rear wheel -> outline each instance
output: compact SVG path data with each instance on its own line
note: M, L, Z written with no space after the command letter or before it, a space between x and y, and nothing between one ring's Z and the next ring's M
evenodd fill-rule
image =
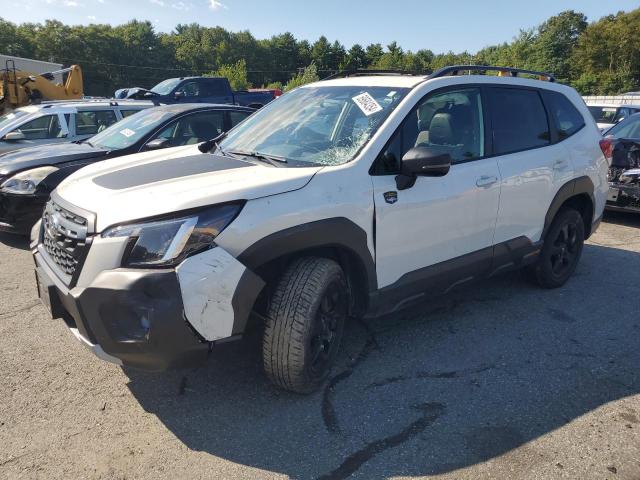
M534 280L541 286L545 288L556 288L561 286L568 280L575 270L580 259L584 243L584 225L582 216L576 210L569 208L564 208L556 215L544 239L544 244L537 262L530 267L529 271Z
M341 267L333 260L316 257L306 257L294 261L287 269L280 279L273 293L267 313L267 320L263 340L263 362L265 371L272 382L281 388L300 393L309 393L316 389L328 376L337 354L342 336L348 309L348 297L346 281Z

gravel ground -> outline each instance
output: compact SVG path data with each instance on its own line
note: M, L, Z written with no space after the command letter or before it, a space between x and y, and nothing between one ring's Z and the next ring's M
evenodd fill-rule
M640 479L640 216L610 214L589 243L574 278L562 289L547 292L531 286L516 272L391 316L348 326L343 352L331 381L324 390L306 398L277 391L263 378L256 338L219 347L204 368L149 375L101 362L82 347L60 321L50 320L37 300L31 259L25 244L3 235L0 241L0 478L104 478L108 479L213 478L350 478L534 479Z

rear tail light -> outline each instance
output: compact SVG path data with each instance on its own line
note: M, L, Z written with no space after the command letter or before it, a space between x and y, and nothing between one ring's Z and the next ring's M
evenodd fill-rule
M611 138L605 138L601 140L600 139L599 144L601 149L604 155L607 160L609 165L613 164L612 163L613 151L613 142Z

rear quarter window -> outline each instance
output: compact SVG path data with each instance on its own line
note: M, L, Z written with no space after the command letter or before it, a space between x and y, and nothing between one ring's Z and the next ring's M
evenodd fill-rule
M224 96L228 94L228 90L226 87L226 83L221 79L213 78L207 79L205 78L200 80L201 86L201 95L206 97L219 96Z
M585 125L583 116L574 106L566 96L558 92L543 90L542 94L549 113L554 121L554 128L558 141L561 141L577 132Z
M120 112L122 116L122 118L126 118L131 115L132 115L140 111L141 110L122 110L121 108Z

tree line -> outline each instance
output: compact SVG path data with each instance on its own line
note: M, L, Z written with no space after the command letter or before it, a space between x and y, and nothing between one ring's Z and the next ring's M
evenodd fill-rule
M559 81L570 84L583 94L611 94L640 89L640 8L628 12L619 12L589 23L584 14L571 10L553 16L535 28L520 31L512 41L483 48L476 53L437 53L425 48L414 52L405 50L395 42L385 46L378 43L366 45L355 44L348 49L337 40L331 41L323 36L314 42L297 39L289 32L258 40L248 31L232 32L220 27L208 27L197 24L179 25L170 33L156 32L151 22L134 20L122 25L91 24L87 26L67 25L55 20L47 20L44 24L34 23L15 24L0 18L0 53L67 64L80 64L83 69L86 95L112 95L117 88L133 86L150 87L168 77L209 74L221 74L229 77L235 88L268 86L273 87L293 86L314 78L323 78L337 71L348 69L384 69L429 72L447 65L460 64L499 65L553 72Z

